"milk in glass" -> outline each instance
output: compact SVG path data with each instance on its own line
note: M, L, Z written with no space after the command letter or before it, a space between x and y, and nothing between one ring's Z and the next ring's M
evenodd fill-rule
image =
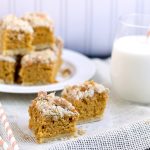
M145 35L137 35L133 36L129 35L131 36L124 36L119 38L115 40L113 47L112 59L111 64L111 75L112 79L113 89L117 95L123 99L128 100L134 101L142 103L150 103L150 39Z

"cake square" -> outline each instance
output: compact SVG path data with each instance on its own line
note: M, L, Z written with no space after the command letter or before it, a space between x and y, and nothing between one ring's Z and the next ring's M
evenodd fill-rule
M0 48L2 52L2 54L7 55L23 55L33 50L32 42L32 38L33 30L31 26L30 26L28 22L22 20L12 15L9 15L2 19L0 27Z
M106 105L106 104L108 97L108 88L107 90L104 86L93 81L87 81L83 83L78 85L69 86L64 89L61 94L63 98L64 98L73 104L80 115L79 118L79 123L86 121L98 120L102 118Z
M9 56L5 56L1 54L0 55L0 82L2 83L13 84L15 79L15 74L16 62L16 58L14 57Z
M55 43L54 28L53 22L46 14L42 13L29 13L25 14L22 18L30 23L30 24L33 28L34 32L33 39L33 45L34 45L36 50L39 50L48 48Z
M78 113L75 109L74 106L63 98L61 98L57 96L55 96L55 93L48 94L45 92L39 92L37 97L32 101L32 103L29 108L29 114L30 118L29 123L29 127L33 132L35 135L36 139L38 143L41 143L50 138L51 139L55 137L59 137L63 135L72 135L75 133L76 129L76 123L78 119L79 114Z
M22 84L27 85L45 84L53 83L56 82L56 78L55 80L57 73L58 69L57 71L58 60L57 56L54 52L49 49L41 51L38 51L32 52L22 57L21 62L21 68L19 73L20 79L21 77Z

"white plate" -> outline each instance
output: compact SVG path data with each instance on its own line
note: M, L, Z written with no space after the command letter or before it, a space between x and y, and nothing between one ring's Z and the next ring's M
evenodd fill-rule
M63 55L62 55L64 63L63 65L67 66L71 71L71 75L70 76L66 78L62 78L62 77L58 75L57 77L58 83L51 84L45 85L27 86L25 86L17 84L10 85L6 84L0 84L0 92L11 93L36 93L43 90L46 91L55 91L62 90L65 86L75 84L80 83L84 81L89 80L95 73L96 69L95 65L90 59L85 56L81 54L70 50L64 49L63 51Z

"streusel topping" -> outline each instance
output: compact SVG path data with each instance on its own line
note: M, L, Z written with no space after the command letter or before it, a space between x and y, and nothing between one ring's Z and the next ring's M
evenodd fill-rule
M81 84L72 86L68 86L63 90L62 95L62 96L66 96L72 98L76 100L81 100L88 97L93 97L95 93L101 93L106 91L107 93L108 89L107 90L104 86L93 81L87 81Z
M51 29L53 32L54 24L53 26L53 22L46 14L39 12L35 13L29 13L25 14L22 18L27 21L31 24L31 26L35 27L42 26L47 27Z
M0 61L4 61L11 62L15 63L16 61L16 57L14 56L7 56L0 54Z
M56 96L55 97L55 93L48 94L45 92L39 92L38 97L33 101L36 101L36 105L41 113L45 116L51 117L54 121L56 121L60 118L63 118L65 116L71 117L76 116L78 116L78 112L76 111L74 106L63 98Z
M32 52L24 56L23 57L21 61L21 64L24 66L30 65L34 63L39 63L39 62L43 64L47 64L51 62L53 62L57 60L57 55L55 54L56 53L48 49L47 49L43 51L38 51Z
M33 29L32 28L28 22L16 17L17 16L11 15L7 15L9 16L4 17L1 24L1 28L4 29L8 30L21 31L32 33L33 33Z

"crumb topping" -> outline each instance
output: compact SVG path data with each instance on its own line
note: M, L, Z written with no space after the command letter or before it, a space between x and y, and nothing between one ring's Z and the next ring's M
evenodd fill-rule
M67 77L71 75L71 73L72 73L70 68L62 68L64 69L60 70L60 72L63 77Z
M23 16L23 19L29 22L33 27L41 26L48 27L52 32L54 27L53 22L45 13L38 12L36 13L28 13Z
M62 95L62 96L66 96L72 98L74 98L76 100L81 100L88 97L93 97L95 93L101 93L109 90L104 87L104 86L93 81L87 81L81 84L72 86L68 86L63 90Z
M16 60L15 56L7 56L0 54L0 61L6 61L15 63L16 61Z
M43 51L38 51L32 52L24 56L23 57L21 61L21 65L25 66L30 65L34 63L39 63L39 62L43 64L47 64L51 62L53 62L57 60L57 55L52 51L48 49Z
M7 15L9 16L4 17L1 24L1 28L4 29L18 31L22 31L26 32L33 33L33 29L32 28L28 22L16 17L17 16L11 15Z
M52 117L53 120L56 121L60 118L62 118L66 116L72 117L74 116L78 116L78 112L75 110L74 106L63 98L56 96L55 97L55 93L48 94L45 92L39 92L38 97L34 100L36 101L36 105L40 111L44 116Z

